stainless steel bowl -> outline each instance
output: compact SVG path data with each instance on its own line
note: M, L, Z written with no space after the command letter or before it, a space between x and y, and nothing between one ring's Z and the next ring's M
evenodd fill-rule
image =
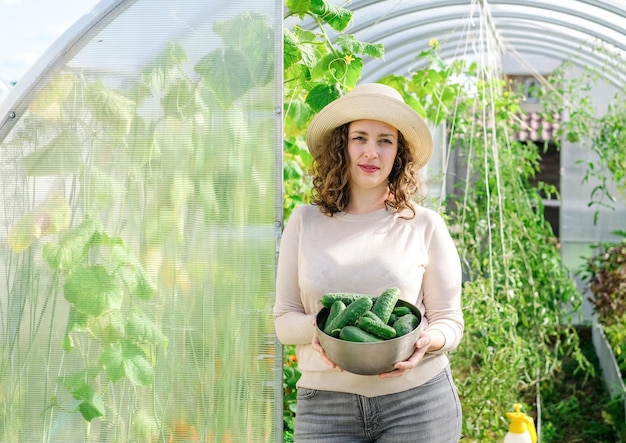
M345 370L359 375L373 375L393 370L396 362L403 361L409 358L415 350L415 344L420 335L422 317L420 311L412 304L399 299L397 306L407 306L420 319L418 326L408 334L392 339L374 343L365 343L345 341L326 334L322 331L329 313L329 308L321 308L316 317L317 333L321 344L330 360Z

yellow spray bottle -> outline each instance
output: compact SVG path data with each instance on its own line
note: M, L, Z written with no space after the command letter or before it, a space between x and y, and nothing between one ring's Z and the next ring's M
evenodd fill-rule
M506 415L511 420L509 430L504 439L504 443L537 443L537 435L533 419L520 411L522 405L518 404L514 405L515 412L507 412Z

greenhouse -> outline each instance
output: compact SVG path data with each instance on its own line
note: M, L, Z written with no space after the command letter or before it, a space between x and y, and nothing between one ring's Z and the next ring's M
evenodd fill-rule
M393 87L427 122L434 137L434 154L421 173L428 194L422 204L444 216L462 260L465 328L462 344L449 356L463 410L463 442L502 442L510 424L506 416L516 403L535 421L539 442L587 441L600 443L626 441L626 148L626 4L620 0L572 0L565 2L490 0L290 0L286 1L102 0L57 40L14 86L4 86L0 95L1 236L0 247L3 292L0 296L0 442L293 442L298 362L294 348L276 338L273 315L277 258L283 229L294 208L312 201L306 131L317 112L361 83L382 83Z

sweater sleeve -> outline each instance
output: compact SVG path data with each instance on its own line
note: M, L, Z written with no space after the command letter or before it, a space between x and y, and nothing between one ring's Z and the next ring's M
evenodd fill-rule
M464 327L464 322L461 305L462 274L459 256L455 245L451 237L443 218L439 217L433 230L428 247L428 264L425 270L422 289L425 314L428 321L427 331L437 330L445 337L444 347L434 352L441 353L453 350L459 345L462 338Z
M306 313L302 300L298 279L298 270L299 248L302 219L302 208L297 208L292 214L284 230L280 243L276 279L276 296L273 313L276 334L282 344L305 344L310 343L315 332L313 324L314 315Z

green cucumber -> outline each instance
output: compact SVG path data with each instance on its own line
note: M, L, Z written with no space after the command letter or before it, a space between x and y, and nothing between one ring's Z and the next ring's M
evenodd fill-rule
M406 306L397 306L393 309L392 313L396 315L396 317L399 317L407 314L411 314L412 312L410 308Z
M389 319L387 323L389 325L393 325L393 323L399 318L392 312Z
M362 297L357 299L348 305L347 305L345 309L338 313L336 317L324 328L324 331L328 330L328 334L337 337L344 326L355 325L361 316L371 309L373 304L370 297Z
M349 325L342 328L340 334L340 338L347 341L371 343L384 341L382 339L371 334L367 332L356 326Z
M328 326L337 315L346 308L346 306L343 301L339 300L336 300L331 306L326 321L325 326ZM325 327L324 330L325 333L330 335L330 330Z
M340 300L347 306L348 305L359 298L366 297L371 297L365 294L345 292L341 292L337 293L329 293L323 294L320 300L321 304L326 308L330 308L335 301Z
M393 324L393 329L395 329L397 336L402 336L407 334L414 330L418 326L419 322L418 317L411 313L412 314L407 314L400 317Z
M395 337L397 333L394 328L382 322L382 320L375 315L366 315L372 311L369 311L359 319L357 325L361 329L378 337L385 340L390 339Z
M372 308L372 312L378 316L382 321L383 323L387 323L392 312L399 298L400 290L396 287L391 287L384 291L378 298Z

